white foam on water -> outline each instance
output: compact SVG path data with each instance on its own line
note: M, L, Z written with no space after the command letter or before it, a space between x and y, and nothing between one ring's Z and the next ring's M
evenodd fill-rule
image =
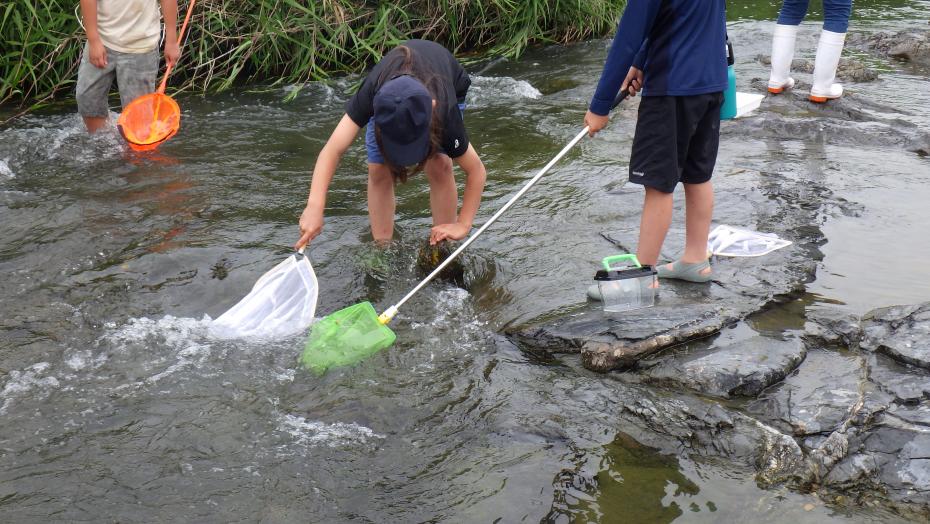
M412 359L411 372L415 374L427 375L435 371L436 363L477 351L486 346L488 334L487 323L478 318L471 306L471 296L466 290L456 287L449 287L438 292L433 299L435 312L421 321L411 321L411 329L418 333L417 352L405 352L405 358Z
M523 99L539 99L543 94L525 80L519 80L509 77L493 77L473 76L466 100L469 105L484 106L491 106L504 103L508 104Z
M166 315L160 319L154 320L146 317L129 319L125 325L117 326L115 322L110 322L105 325L109 332L103 335L103 339L117 347L125 347L135 344L147 344L153 342L160 342L172 348L183 349L194 346L199 346L193 340L207 338L212 320L206 316L202 320Z
M277 430L292 436L296 444L306 447L325 446L333 448L357 445L371 445L376 440L384 440L386 436L378 434L369 428L353 423L326 423L318 421L309 420L303 417L289 414L284 414L280 416Z
M44 376L51 366L48 362L39 362L28 367L23 370L13 370L9 372L9 377L0 394L0 398L3 402L0 406L0 414L4 414L15 398L28 395L34 398L45 398L53 390L61 387L58 379L53 376Z
M88 369L96 369L103 365L107 359L106 355L100 354L96 356L89 350L75 351L65 359L65 363L72 371L80 371Z
M9 159L8 158L0 160L0 181L9 180L15 178L15 174L12 170L9 165Z
M35 160L60 160L67 163L93 163L105 158L112 158L121 155L126 147L115 126L118 114L110 112L108 126L100 132L88 134L81 118L75 113L67 116L47 117L39 117L28 115L18 120L14 126L0 132L0 155L4 155L4 164L20 162L26 165ZM0 172L0 180L4 176Z
M336 92L334 88L326 82L315 81L301 84L291 84L283 86L282 91L285 96L292 96L296 93L298 95L304 94L312 98L314 103L323 104L328 104L336 101Z
M486 324L473 317L475 316L469 306L471 296L467 290L457 287L450 287L440 291L435 297L434 302L436 309L436 314L426 322L413 321L411 325L415 328L430 327L440 331L451 326L466 326L470 328L479 328Z
M166 347L170 350L167 355L162 351L156 352L155 361L149 364L157 364L174 360L160 371L138 382L118 386L116 390L133 389L146 385L152 385L181 370L188 368L197 368L207 363L213 353L208 339L210 318L199 319L168 316L155 320L146 317L129 319L126 324L119 326L112 322L105 324L107 331L97 343L104 343L121 352L148 351L153 347Z
M167 378L185 370L208 370L211 363L226 357L226 352L242 343L241 349L248 351L271 347L289 346L294 338L294 354L298 352L299 344L294 334L275 338L257 337L233 339L216 332L211 318L207 314L200 319L177 317L167 315L159 319L143 318L130 318L123 324L109 322L104 325L105 333L97 339L97 346L106 349L100 352L76 352L67 357L65 364L74 371L97 369L108 360L108 353L130 355L129 360L144 359L139 365L151 370L151 375L133 382L125 383L115 387L114 391L132 391L155 385ZM293 382L297 369L282 367L268 370L270 379L280 383ZM122 357L113 361L127 361ZM301 339L305 335L301 333L297 337ZM276 341L272 346L269 341Z

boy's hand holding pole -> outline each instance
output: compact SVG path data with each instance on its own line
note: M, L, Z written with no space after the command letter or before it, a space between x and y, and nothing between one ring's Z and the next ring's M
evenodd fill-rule
M620 92L626 91L629 97L635 96L638 91L641 90L644 76L642 70L635 67L631 67L621 87ZM584 123L589 129L589 136L592 137L606 126L609 120L609 116L596 114L589 110L585 114Z

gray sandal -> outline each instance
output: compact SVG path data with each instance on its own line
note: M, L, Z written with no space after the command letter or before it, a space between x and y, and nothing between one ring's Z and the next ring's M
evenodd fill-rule
M659 278L684 280L685 281L702 283L711 281L713 278L713 273L703 274L701 272L710 267L709 261L705 260L697 263L684 263L680 259L671 263L672 269L667 268L668 263L657 266L657 274Z

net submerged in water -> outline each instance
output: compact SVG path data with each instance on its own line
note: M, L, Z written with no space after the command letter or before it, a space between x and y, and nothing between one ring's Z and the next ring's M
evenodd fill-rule
M266 338L275 338L290 335L304 330L314 319L318 295L318 284L316 276L308 257L300 253L294 253L258 279L247 296L211 323L212 331L216 336L223 338L253 337Z
M304 350L300 358L300 363L306 368L318 374L322 374L330 368L354 364L393 344L396 337L393 331L379 321L379 316L370 302L362 302L330 314L313 325Z
M117 122L118 128L132 149L139 151L151 150L169 139L177 133L180 123L180 109L177 103L169 96L158 93L153 93L137 98L124 109Z

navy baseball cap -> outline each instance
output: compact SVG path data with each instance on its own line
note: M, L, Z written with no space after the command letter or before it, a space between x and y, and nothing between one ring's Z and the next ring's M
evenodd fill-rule
M390 80L382 85L374 97L374 121L380 130L383 149L382 154L397 166L408 166L418 164L426 158L430 149L430 128L432 112L432 97L423 84L414 78L405 75Z

